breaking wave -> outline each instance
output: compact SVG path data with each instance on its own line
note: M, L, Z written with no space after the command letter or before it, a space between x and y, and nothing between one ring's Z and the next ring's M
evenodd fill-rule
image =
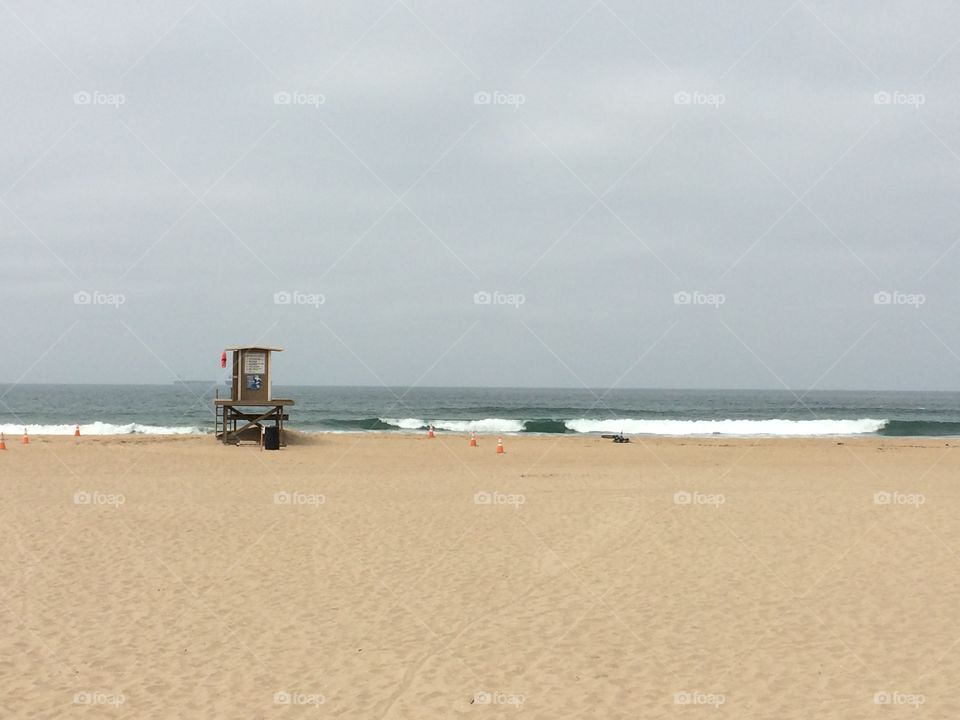
M771 419L763 420L737 419L707 420L682 420L608 419L602 420L578 419L567 421L565 427L579 433L614 433L679 436L710 435L767 436L801 436L852 435L877 433L885 427L888 421L884 419L826 419L804 420Z
M114 435L137 434L161 435L182 434L200 434L205 432L196 426L158 426L135 423L123 424L113 424L98 421L91 423L79 425L81 435ZM25 428L30 435L74 435L76 424L51 424L47 425L35 424L21 425L5 424L0 426L0 431L9 436L16 436L22 434Z
M545 434L574 433L621 433L639 435L687 436L710 435L755 436L826 436L837 435L882 434L890 421L883 419L813 419L809 420L755 419L688 420L670 419L598 419L580 418L568 420L541 419L527 420L496 418L469 420L439 420L429 421L418 418L405 418L401 419L379 418L376 427L371 427L371 421L357 421L365 429L426 430L430 422L437 431L486 433L490 434L519 432ZM899 433L909 434L909 430L898 427Z
M903 420L866 418L852 419L738 419L594 418L554 419L549 418L529 419L502 418L464 419L382 418L371 417L356 419L337 418L305 419L288 427L311 432L425 432L431 422L438 432L493 434L577 434L622 433L630 435L669 436L781 436L788 437L849 436L872 434L887 436L949 437L960 436L960 422ZM206 434L212 432L212 427L191 425L153 425L137 423L113 423L99 421L80 425L81 435L169 435ZM27 424L26 429L30 435L73 435L75 427L72 423L59 424ZM18 437L25 430L23 425L6 423L0 425L8 440Z
M435 430L443 430L453 432L500 433L512 433L524 431L524 421L513 419L491 418L472 420L443 420L427 421L415 418L396 419L380 418L381 422L406 430L426 429L431 422Z

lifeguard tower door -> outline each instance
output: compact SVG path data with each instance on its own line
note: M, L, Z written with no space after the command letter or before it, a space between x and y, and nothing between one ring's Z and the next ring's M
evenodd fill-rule
M242 348L234 351L233 364L233 396L237 402L254 405L269 403L271 399L270 366L270 354L269 350L257 348Z

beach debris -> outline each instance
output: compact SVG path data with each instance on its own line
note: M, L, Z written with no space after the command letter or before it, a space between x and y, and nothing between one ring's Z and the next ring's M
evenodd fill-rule
M600 436L604 439L611 439L615 443L630 443L630 438L623 435L622 431L621 433L615 434L605 434Z
M24 431L22 438L22 444L26 445L30 442L27 430L25 426Z
M478 447L478 445L475 432L471 432L471 437L469 443L469 447Z
M496 453L499 454L504 454L505 452L503 444L502 438L498 438L496 449Z
M428 432L427 437L430 438L434 438L435 436L434 428L432 424L431 424L429 425L428 426Z

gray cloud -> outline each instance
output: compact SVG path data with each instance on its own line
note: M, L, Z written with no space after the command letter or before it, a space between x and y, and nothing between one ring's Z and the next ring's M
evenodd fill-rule
M958 101L951 81L960 65L960 11L946 3L912 7L819 2L675 3L651 9L624 2L490 3L471 7L408 0L317 8L296 4L278 7L217 1L150 8L52 8L9 2L0 25L4 86L0 119L0 297L5 313L0 379L29 382L152 382L215 377L221 347L250 340L284 345L277 381L318 384L625 386L957 389L960 331L953 316L960 248ZM320 306L273 303L277 291L323 294ZM73 303L77 291L124 295L121 306ZM524 296L522 306L474 303L481 291ZM724 296L719 306L674 301L682 293ZM909 294L924 296L922 306L897 301ZM294 94L289 105L274 102L280 92ZM490 93L490 104L476 104L475 93Z

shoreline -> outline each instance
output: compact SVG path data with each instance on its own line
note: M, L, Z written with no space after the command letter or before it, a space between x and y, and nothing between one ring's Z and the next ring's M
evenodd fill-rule
M788 435L628 435L631 445L658 443L683 445L693 443L704 445L765 443L802 443L835 445L888 443L892 445L907 444L924 441L934 447L943 445L960 447L960 436L887 436L874 434L819 436ZM137 433L82 435L78 438L72 435L56 434L29 434L30 441L54 441L58 443L109 442L128 440L165 442L211 440L213 445L221 445L212 431L197 433ZM343 437L381 439L430 440L423 431L306 431L284 428L290 445L305 444L327 437ZM598 445L615 443L594 433L542 433L521 432L517 433L476 433L477 441L495 443L498 437L520 441L542 439L584 440ZM472 433L436 431L435 440L456 439L466 445ZM6 437L8 447L21 445L20 435Z

